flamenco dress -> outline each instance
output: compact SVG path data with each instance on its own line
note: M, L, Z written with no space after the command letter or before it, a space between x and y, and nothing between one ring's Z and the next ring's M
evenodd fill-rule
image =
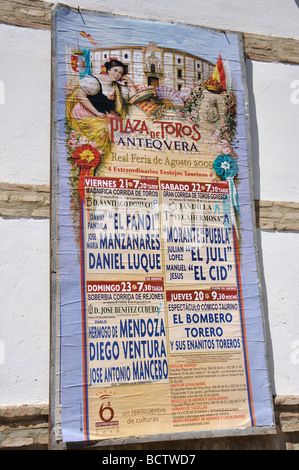
M80 87L86 92L88 98L93 105L100 113L113 112L117 114L121 117L125 117L126 113L126 106L117 84L113 84L113 92L108 95L104 94L102 84L96 77L92 76L85 76L79 83L66 101L66 114L67 122L70 128L77 133L78 137L85 137L88 143L92 143L95 147L103 152L101 160L100 168L95 170L95 175L102 173L108 162L111 151L111 139L108 125L109 121L109 117L97 117L82 105L77 98L77 94Z

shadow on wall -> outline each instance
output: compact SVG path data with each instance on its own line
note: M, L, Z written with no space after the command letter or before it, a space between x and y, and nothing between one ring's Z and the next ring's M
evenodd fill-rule
M249 112L250 116L250 135L251 143L252 165L253 172L254 192L254 199L259 201L260 197L260 176L259 153L259 138L257 120L256 116L256 112L255 99L253 91L253 69L251 60L247 59L246 62L247 84L248 88Z
M268 368L269 375L271 387L271 391L274 396L276 395L274 376L274 367L273 350L271 336L269 314L268 304L267 289L264 273L263 256L262 244L261 237L261 230L257 230L256 239L258 255L259 269L259 277L261 285L262 300L262 304L264 321L264 330Z
M256 113L255 99L253 91L253 68L251 60L246 60L247 81L250 119L250 130L251 146L254 192L254 200L260 200L260 170L259 137ZM264 331L266 343L268 364L272 392L275 396L274 370L273 351L269 323L268 304L266 283L264 274L263 255L261 237L261 231L257 229L257 237L256 241L257 245L259 266L260 270L259 276L261 284L263 312L264 316L265 331ZM299 7L299 0L296 1Z

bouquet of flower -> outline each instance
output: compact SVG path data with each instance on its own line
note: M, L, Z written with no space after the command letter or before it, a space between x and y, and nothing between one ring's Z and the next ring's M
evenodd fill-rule
M215 131L212 136L212 140L213 140L219 153L230 155L231 157L236 158L235 143L235 136L237 123L236 118L236 104L235 100L231 107L226 106L226 110L223 119L221 119L221 127Z
M200 109L203 97L203 87L201 82L193 82L191 88L185 88L181 89L180 95L184 102L184 107L177 110L176 112L178 117L182 117L193 123L198 123L200 119L199 114L199 109Z

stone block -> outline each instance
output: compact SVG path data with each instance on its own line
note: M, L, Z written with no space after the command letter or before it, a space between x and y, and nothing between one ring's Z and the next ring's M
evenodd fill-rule
M35 441L31 438L13 437L12 437L5 439L2 443L2 448L16 448L27 447L33 444L34 442Z
M281 412L279 415L279 421L282 432L298 432L299 430L299 413L297 412Z

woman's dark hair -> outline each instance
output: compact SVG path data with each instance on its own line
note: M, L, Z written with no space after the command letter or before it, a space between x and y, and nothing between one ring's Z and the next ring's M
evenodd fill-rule
M114 67L122 67L124 70L124 74L122 75L126 75L128 72L128 66L119 61L115 59L113 59L108 62L107 61L104 65L107 71Z

